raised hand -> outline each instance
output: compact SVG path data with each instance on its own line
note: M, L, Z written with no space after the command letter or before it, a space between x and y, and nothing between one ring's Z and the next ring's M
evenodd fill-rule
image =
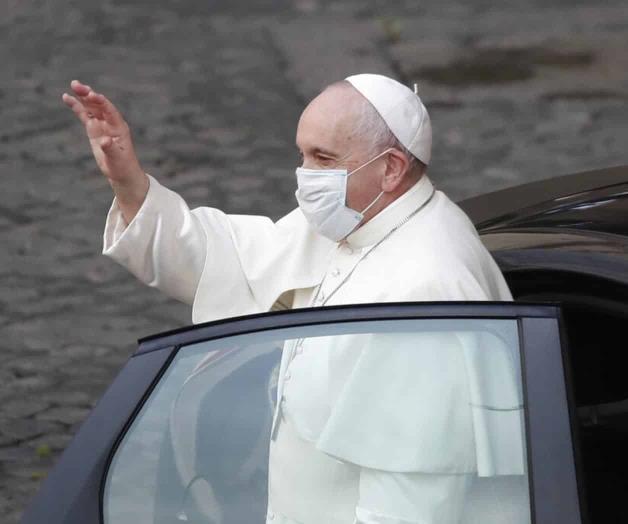
M140 165L134 149L129 126L115 106L103 95L92 90L90 86L82 83L74 79L70 85L75 96L63 93L62 100L70 108L85 127L91 148L98 166L103 174L107 177L117 196L125 218L129 222L143 201L149 186L148 179Z

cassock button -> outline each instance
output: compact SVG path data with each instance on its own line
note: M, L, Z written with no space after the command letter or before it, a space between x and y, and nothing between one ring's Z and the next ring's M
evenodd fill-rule
M303 351L303 349L301 345L297 346L295 353L297 354L301 354Z
M290 379L291 375L289 371L288 371L285 373L284 380L286 380L286 381Z
M337 268L334 268L331 273L332 276L335 277L339 276L340 272L341 271Z
M269 520L273 520L275 518L275 514L273 512L269 512L268 514L268 518Z

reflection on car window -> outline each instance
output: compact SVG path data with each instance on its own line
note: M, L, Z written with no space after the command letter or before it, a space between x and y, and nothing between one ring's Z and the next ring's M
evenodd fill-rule
M106 479L103 509L106 524L133 522L159 524L178 522L210 523L279 522L283 524L333 522L429 522L451 524L531 523L530 512L518 333L516 319L426 319L357 322L289 328L231 337L189 345L180 350L125 435L114 456Z

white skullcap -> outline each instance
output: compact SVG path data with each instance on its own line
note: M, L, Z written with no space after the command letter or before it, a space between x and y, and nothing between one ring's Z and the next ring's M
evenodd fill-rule
M431 157L432 133L430 120L427 110L418 95L406 86L391 78L377 74L357 74L346 78L374 107L400 142L416 157L424 163L428 165Z

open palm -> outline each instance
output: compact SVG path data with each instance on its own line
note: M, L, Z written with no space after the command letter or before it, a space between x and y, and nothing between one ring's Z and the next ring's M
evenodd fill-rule
M70 108L84 125L97 164L103 174L113 182L122 183L130 182L144 175L134 150L129 127L116 107L103 95L92 90L90 86L83 84L77 80L72 80L71 87L75 96L64 93L61 100Z

